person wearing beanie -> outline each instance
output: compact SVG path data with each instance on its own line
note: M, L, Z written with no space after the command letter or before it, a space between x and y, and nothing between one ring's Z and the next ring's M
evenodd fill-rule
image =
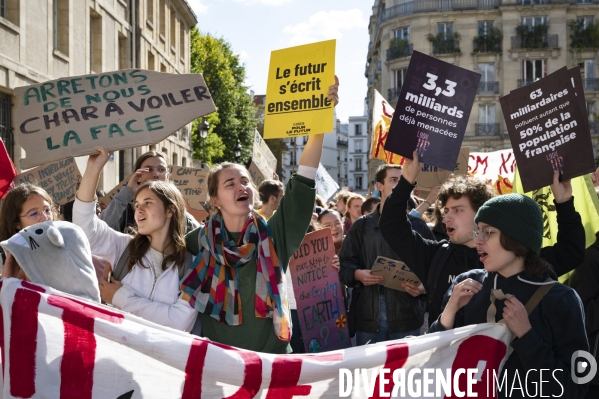
M402 210L406 209L407 203L423 165L418 163L418 156L415 152L412 160L406 159L403 168L402 177L387 200L387 205L381 216L379 225L381 233L391 248L421 280L427 293L429 302L429 318L431 322L438 318L446 291L457 276L469 270L483 269L472 232L475 228L474 217L483 204L494 196L493 188L480 178L460 175L454 176L442 185L435 206L441 208L443 219L449 240L432 241L412 232L412 225ZM583 262L585 252L585 233L580 215L575 211L570 181L559 182L559 173L556 172L551 189L555 199L553 204L547 206L556 211L558 228L557 241L555 245L541 248L540 256L552 266L557 276L567 273Z
M511 344L513 351L509 356L497 381L506 381L500 388L495 384L499 397L536 397L541 392L548 397L583 398L587 390L587 384L579 385L573 381L571 368L577 351L588 351L589 347L585 330L582 302L574 290L557 282L555 274L546 262L539 256L543 237L543 218L540 208L533 199L520 194L509 194L490 199L481 206L475 216L476 228L473 233L477 251L484 266L483 270L472 270L459 275L445 295L441 315L430 327L430 333L486 322L505 322L515 337Z

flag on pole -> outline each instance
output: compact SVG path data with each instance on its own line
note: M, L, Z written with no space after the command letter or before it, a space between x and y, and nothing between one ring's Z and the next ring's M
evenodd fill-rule
M326 201L335 194L339 188L339 186L335 180L331 177L324 166L320 162L318 167L315 180L316 182L316 190L317 194L323 197Z
M389 164L398 164L403 165L403 157L386 150L384 148L388 135L394 113L394 109L377 90L374 90L374 99L372 123L372 141L370 155L371 159L378 159L384 161Z
M4 144L3 140L0 139L0 199L3 199L6 195L14 186L13 180L17 174L16 169L8 153Z

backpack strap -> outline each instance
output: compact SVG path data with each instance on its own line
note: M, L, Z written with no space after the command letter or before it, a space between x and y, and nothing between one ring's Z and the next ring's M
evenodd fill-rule
M525 308L529 316L543 298L557 282L549 278L544 282L548 284L540 285L525 305ZM490 305L487 311L487 323L495 323L496 312L495 299L503 300L508 299L513 295L504 294L501 289L496 290L492 289L490 296ZM506 323L502 318L499 323Z
M112 278L118 281L122 281L123 278L127 275L129 271L127 267L131 251L131 246L133 241L131 240L121 255L113 270Z
M429 304L433 302L432 301L433 295L435 291L444 266L451 255L453 251L453 247L447 242L442 245L436 252L432 260L428 271L426 283L427 285L426 287Z

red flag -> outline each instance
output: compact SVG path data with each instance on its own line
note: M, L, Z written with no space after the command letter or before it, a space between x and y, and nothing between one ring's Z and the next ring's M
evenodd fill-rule
M3 141L0 138L0 199L4 198L10 189L12 189L14 186L13 180L17 174L16 169L7 151Z

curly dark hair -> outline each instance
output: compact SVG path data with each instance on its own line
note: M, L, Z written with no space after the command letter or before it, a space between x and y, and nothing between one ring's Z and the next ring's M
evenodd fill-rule
M451 177L442 186L437 199L441 209L444 208L449 198L457 200L463 196L467 197L472 207L475 212L488 200L495 196L493 188L482 179L477 177L473 177L462 175L455 175Z

